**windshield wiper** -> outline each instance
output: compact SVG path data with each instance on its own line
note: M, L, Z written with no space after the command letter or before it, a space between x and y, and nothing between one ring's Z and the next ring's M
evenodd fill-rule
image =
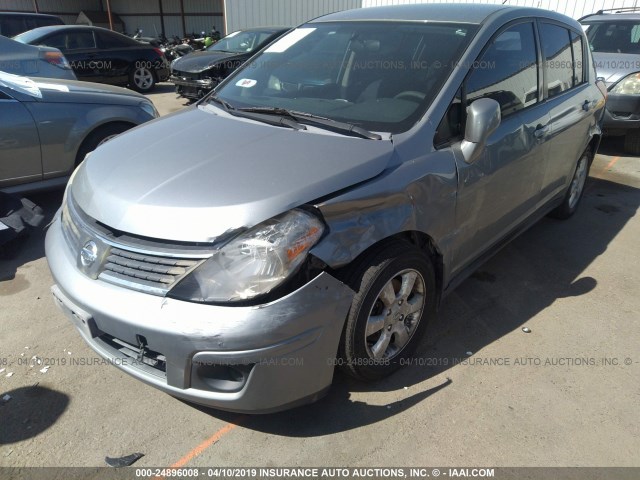
M238 109L239 111L281 116L290 118L298 122L305 120L310 123L317 125L328 127L328 129L349 135L349 134L372 140L380 140L383 138L378 134L374 133L359 126L349 123L335 120L305 112L295 111L277 107L250 107Z
M214 93L209 99L221 105L229 114L243 118L247 118L265 123L276 126L287 127L296 130L306 130L306 126L300 123L292 116L285 114L280 115L280 114L269 111L265 112L260 110L254 112L249 109L238 109ZM280 118L276 120L271 115L278 115Z
M229 112L236 109L235 108L225 100L221 98L216 94L209 96L209 100L213 101L223 106L224 109Z

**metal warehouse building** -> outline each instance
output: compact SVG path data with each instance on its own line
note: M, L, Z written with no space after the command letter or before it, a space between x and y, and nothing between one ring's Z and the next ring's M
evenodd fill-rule
M354 8L411 3L442 3L442 0L134 0L0 0L0 11L18 11L48 13L60 16L66 23L75 24L81 12L88 17L109 14L119 19L127 32L132 33L138 28L142 28L145 35L153 36L162 32L169 36L174 35L183 36L188 33L209 32L214 25L218 31L226 33L248 27L274 25L297 25L309 19L331 12ZM454 3L494 3L545 8L563 13L576 18L601 9L637 7L639 0L526 0L448 0Z

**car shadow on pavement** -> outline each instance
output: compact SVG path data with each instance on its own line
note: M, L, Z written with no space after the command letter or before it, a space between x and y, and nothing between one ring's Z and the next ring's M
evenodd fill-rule
M42 208L46 217L39 227L30 229L28 233L3 246L0 246L0 297L18 292L28 288L28 283L20 277L17 271L20 267L45 256L44 241L47 226L52 220L62 201L63 190L31 195L23 195Z
M44 386L34 385L35 386L22 387L0 394L0 415L2 427L0 431L0 445L7 445L26 440L37 436L56 423L67 408L70 400L67 395Z
M575 216L566 221L543 219L504 249L462 284L443 301L438 318L428 329L425 338L413 358L414 363L406 366L387 379L371 384L361 384L337 371L329 394L317 403L270 415L245 416L241 422L243 427L269 433L294 437L320 436L349 430L381 421L407 410L447 387L455 388L455 384L446 376L448 370L466 360L505 335L513 332L522 335L521 342L527 342L529 337L521 330L531 319L558 299L583 295L596 288L599 279L583 275L584 270L606 250L608 246L636 213L640 204L640 189L591 177L582 204ZM196 406L213 417L233 422L238 416ZM374 398L375 405L361 402L359 392L368 392L367 398Z

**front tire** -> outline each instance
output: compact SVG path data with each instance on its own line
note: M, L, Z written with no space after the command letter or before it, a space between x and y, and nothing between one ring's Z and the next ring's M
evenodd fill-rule
M382 246L369 253L350 269L346 282L356 291L346 322L339 349L340 364L347 373L360 380L373 381L386 377L402 366L403 360L411 355L423 336L429 320L435 315L436 299L435 276L431 260L409 242L397 241Z
M589 147L582 155L578 161L569 187L561 204L549 214L551 217L559 219L567 219L575 213L578 207L584 193L584 189L589 172L589 170L593 155Z

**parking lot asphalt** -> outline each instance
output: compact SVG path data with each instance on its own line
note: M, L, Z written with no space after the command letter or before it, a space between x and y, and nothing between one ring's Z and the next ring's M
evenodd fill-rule
M640 159L624 155L617 139L607 139L596 157L581 208L573 218L564 222L545 218L496 255L444 301L438 321L432 323L412 365L376 384L359 384L338 373L328 396L315 404L278 414L255 416L231 414L187 404L149 387L101 361L54 305L49 292L52 281L44 255L44 230L37 231L0 260L0 398L8 394L12 399L0 403L0 466L104 466L104 457L144 453L135 466L490 466L640 466L640 297L639 241ZM163 115L183 107L168 84L149 96ZM31 197L52 217L61 202L61 191Z

